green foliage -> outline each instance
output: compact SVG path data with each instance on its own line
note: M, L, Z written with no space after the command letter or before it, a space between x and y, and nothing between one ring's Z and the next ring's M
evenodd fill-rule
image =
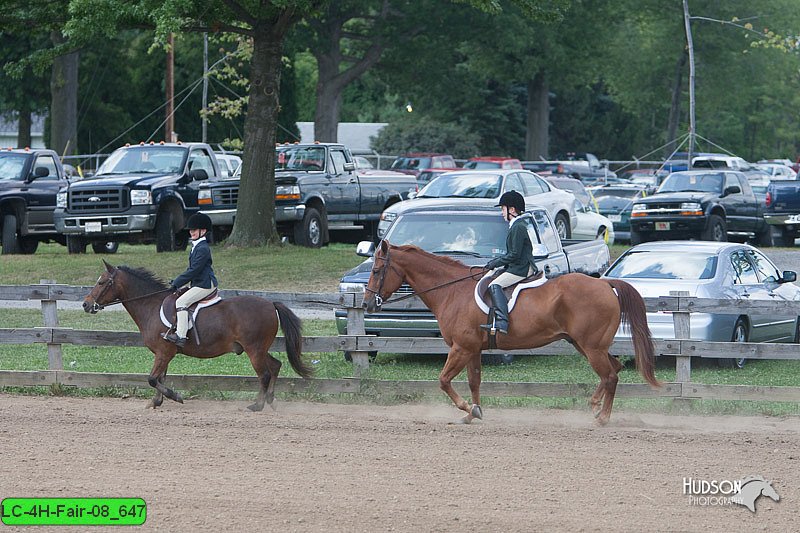
M440 122L424 117L413 116L404 120L392 123L385 127L372 141L372 149L384 154L399 154L407 152L424 151L448 153L458 158L466 158L478 154L478 136L458 124L451 122Z

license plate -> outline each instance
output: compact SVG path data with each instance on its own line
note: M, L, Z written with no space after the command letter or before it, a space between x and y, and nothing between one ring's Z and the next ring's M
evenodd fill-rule
M655 225L655 230L660 231L666 231L670 230L670 222L656 222Z
M618 214L612 214L608 216L608 217L611 222L621 222L622 218L622 216Z
M84 228L86 233L100 232L102 228L101 226L102 226L100 221L93 221L91 222L86 222Z

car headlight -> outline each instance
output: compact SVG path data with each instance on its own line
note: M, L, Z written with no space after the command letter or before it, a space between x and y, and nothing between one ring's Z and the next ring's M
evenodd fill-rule
M397 213L395 212L383 211L380 217L380 220L386 222L390 223L394 221L397 217Z
M152 195L151 191L147 190L131 190L130 197L131 195L131 205L145 205L152 204Z
M365 285L361 283L343 282L339 284L339 292L365 292Z
M681 204L680 209L683 210L700 210L701 207L699 203L695 202L685 202Z
M630 217L641 217L646 216L647 204L637 203L632 205Z
M56 198L56 207L58 208L62 208L66 209L67 205L67 192L58 192Z
M211 190L207 189L202 189L198 191L198 205L212 205L213 203L212 195Z
M276 187L275 198L277 200L300 200L300 191L299 186L295 185L280 185Z

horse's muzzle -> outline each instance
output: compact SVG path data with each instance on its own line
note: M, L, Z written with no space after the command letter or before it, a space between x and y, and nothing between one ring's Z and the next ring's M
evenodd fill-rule
M364 309L369 313L373 313L380 310L383 302L383 300L379 295L375 295L374 297L364 300L363 305Z
M95 301L91 302L85 300L82 305L85 312L92 314L96 314L100 310L104 308L98 304Z

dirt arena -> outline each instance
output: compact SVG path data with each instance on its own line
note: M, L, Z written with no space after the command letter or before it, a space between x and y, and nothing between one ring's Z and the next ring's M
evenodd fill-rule
M278 412L250 413L243 402L188 401L183 405L167 401L159 411L145 410L143 399L67 398L0 395L0 497L143 497L149 505L146 525L131 529L151 531L313 531L317 532L428 531L524 532L537 531L800 531L800 419L747 417L684 417L614 412L610 427L594 428L589 412L485 409L485 421L468 426L447 425L458 417L455 409L444 405L364 406L278 402ZM758 474L772 481L781 501L759 497L755 514L741 506L698 506L683 494L683 479L734 480ZM80 529L47 527L48 532Z

